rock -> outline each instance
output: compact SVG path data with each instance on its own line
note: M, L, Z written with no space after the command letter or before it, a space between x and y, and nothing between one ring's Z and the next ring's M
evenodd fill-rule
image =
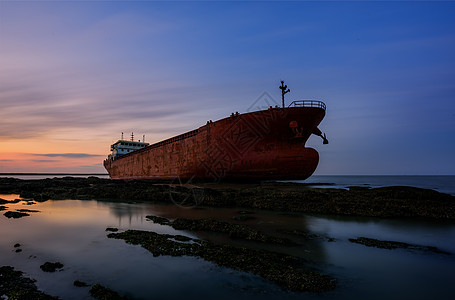
M443 251L433 246L425 246L405 243L403 242L390 241L386 241L363 237L360 237L356 239L349 239L350 242L364 245L368 247L373 247L385 249L399 249L397 248L405 249L422 251L450 255L451 253Z
M175 229L180 230L205 231L215 232L228 234L232 238L249 240L267 243L285 245L294 245L295 243L288 239L267 235L242 224L236 224L210 219L196 219L178 218L173 221L166 223ZM147 217L153 217L152 215Z
M9 194L20 194L22 198L44 201L48 199L75 199L79 200L90 199L130 202L131 200L152 203L165 203L172 204L184 202L190 206L195 202L196 207L241 207L245 209L255 209L330 215L413 218L418 217L448 219L455 219L455 196L437 192L433 190L402 186L396 186L377 188L370 188L366 186L352 187L348 190L331 188L311 188L307 184L293 183L268 182L247 184L240 187L234 184L211 185L208 187L191 189L183 186L171 187L178 192L170 196L171 186L163 183L143 180L114 180L94 178L76 178L68 177L39 180L22 180L7 178L0 178L0 193ZM0 204L11 203L5 200L0 200Z
M114 232L118 232L119 229L118 228L108 227L108 229L107 227L105 231Z
M30 299L53 300L58 299L58 298L48 295L38 290L35 284L34 285L35 280L25 277L21 271L15 271L13 267L7 266L2 266L0 269L0 295L3 299ZM5 295L7 297L3 298Z
M94 284L90 290L90 295L94 298L100 300L115 300L128 299L125 297L121 297L118 293L103 286L99 284Z
M7 211L7 212L3 214L8 218L20 218L26 216L31 216L27 213L19 212Z
M299 229L294 230L280 229L282 230L278 230L278 232L290 235L292 235L300 237L306 240L324 240L329 242L333 242L337 240L334 238L316 234L306 231L298 230Z
M0 211L7 210L8 208L8 207L0 205Z
M41 212L38 210L23 209L18 209L15 211L22 212L32 212L30 213Z
M145 218L157 224L164 225L168 225L170 222L170 220L166 219L167 218L157 216L149 215Z
M58 262L53 263L49 262L47 262L40 266L40 268L45 272L54 272L58 269L64 268L63 267L64 265L62 263Z
M255 219L255 217L248 215L241 215L237 216L233 216L232 219L239 221L245 221Z
M14 248L17 248L21 246L21 244L17 243L14 245Z
M121 233L112 233L108 234L108 238L124 239L127 243L140 245L149 251L155 256L163 255L178 256L192 256L199 257L212 262L220 266L256 274L289 290L298 291L321 292L335 289L335 280L331 277L307 270L301 267L303 262L298 258L286 255L261 250L257 250L227 245L220 245L212 243L208 241L193 239L185 237L188 242L179 242L176 236L151 232L135 230L128 230Z
M74 286L79 287L86 287L90 285L86 283L78 280L75 280L73 283Z

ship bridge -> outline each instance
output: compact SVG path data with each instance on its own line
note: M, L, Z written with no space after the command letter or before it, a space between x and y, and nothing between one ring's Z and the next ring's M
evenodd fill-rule
M118 140L117 142L111 145L111 150L112 152L110 156L112 158L116 158L121 155L127 154L133 151L141 149L149 145L149 143L142 142L138 141Z

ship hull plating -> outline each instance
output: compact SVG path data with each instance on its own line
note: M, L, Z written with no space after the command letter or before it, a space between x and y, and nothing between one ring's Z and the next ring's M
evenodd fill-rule
M321 131L317 127L325 115L325 106L323 107L301 107L277 108L236 115L214 122L209 122L200 128L119 157L106 159L104 165L111 178L118 179L182 179L186 180L195 179L209 180L236 179L262 180L273 179L277 180L294 179L305 179L312 175L318 165L319 157L317 151L311 148L305 147L305 143L311 134L321 135Z

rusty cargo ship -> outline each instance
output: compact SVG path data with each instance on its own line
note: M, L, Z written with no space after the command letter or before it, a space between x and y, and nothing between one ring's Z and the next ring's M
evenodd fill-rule
M150 145L143 142L128 141L121 139L111 146L112 153L103 163L111 178L118 179L142 179L167 180L171 179L230 180L274 180L305 179L312 175L320 161L317 150L305 146L306 141L313 134L320 136L325 144L329 143L318 127L326 114L326 106L322 101L306 100L295 101L285 108L283 95L283 107L271 107L267 109L242 114L236 113L226 118L216 121L209 121L204 125L194 130Z

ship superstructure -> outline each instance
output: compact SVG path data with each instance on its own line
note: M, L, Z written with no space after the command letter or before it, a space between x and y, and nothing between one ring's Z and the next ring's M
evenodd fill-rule
M123 137L123 132L122 134L122 138L113 144L111 146L111 153L108 158L111 159L115 159L122 155L124 155L134 151L137 150L141 149L149 145L149 143L141 142L140 140L138 141L134 141L134 136L133 132L132 135L131 140L124 140Z

